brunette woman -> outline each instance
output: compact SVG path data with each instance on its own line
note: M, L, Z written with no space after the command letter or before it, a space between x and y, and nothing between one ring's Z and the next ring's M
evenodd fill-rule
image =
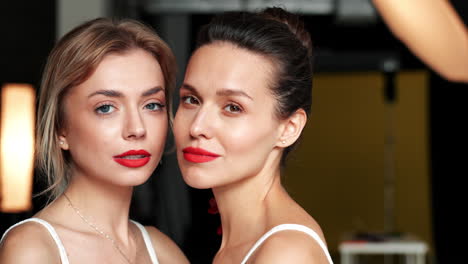
M288 195L281 183L281 168L285 163L288 153L294 148L306 123L311 106L312 67L311 62L312 51L310 37L299 17L279 8L270 8L258 13L232 12L219 15L200 31L198 46L188 64L184 81L180 91L180 103L175 120L174 131L176 139L178 160L184 179L190 186L203 189L212 188L221 216L223 236L221 246L214 259L215 263L332 263L323 234L316 221Z

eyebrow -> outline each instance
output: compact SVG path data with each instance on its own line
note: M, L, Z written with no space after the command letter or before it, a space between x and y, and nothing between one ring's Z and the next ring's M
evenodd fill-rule
M156 94L159 92L164 90L161 86L158 86L151 88L148 90L142 93L142 97L144 97Z
M99 90L94 92L89 95L88 94L88 98L98 95L102 95L110 97L123 97L123 94L121 92L113 90Z
M124 97L123 93L120 92L115 90L98 90L88 95L88 99L89 98L96 95L102 95L110 97ZM146 97L157 93L164 90L163 89L161 86L157 86L152 88L151 88L143 92L141 96L144 97Z
M200 97L198 92L193 86L189 84L183 83L181 87L181 89L184 89L189 91L193 93L198 97Z
M224 89L219 91L218 91L215 93L219 96L242 96L246 97L251 100L254 100L248 94L243 91L231 89Z
M231 89L223 89L216 92L216 95L221 96L242 96L246 97L251 100L253 100L253 98L243 91ZM181 88L181 89L185 89L190 91L196 95L198 96L198 92L197 91L194 87L189 84L184 83Z

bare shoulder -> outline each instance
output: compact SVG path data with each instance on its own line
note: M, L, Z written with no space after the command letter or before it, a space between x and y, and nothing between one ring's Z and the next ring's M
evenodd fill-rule
M293 230L287 230L285 231L277 232L267 239L264 242L257 250L252 257L251 263L261 264L262 263L269 263L273 264L278 263L294 263L323 264L327 264L329 263L325 253L316 240L309 235L305 233Z
M148 232L150 236L159 262L164 264L165 263L189 263L186 257L175 242L162 232L156 228L152 226L145 226L145 228Z
M24 263L60 263L60 258L57 247L55 243L45 228L36 223L26 223L11 229L0 245L0 263L4 264L15 263L19 264Z

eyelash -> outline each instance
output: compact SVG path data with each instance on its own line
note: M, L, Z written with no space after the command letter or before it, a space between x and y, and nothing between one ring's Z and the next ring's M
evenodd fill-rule
M99 112L102 111L104 107L108 107L109 106L113 108L116 108L113 104L109 103L103 103L99 105L95 108L95 112L100 115L107 115L113 112L114 111L108 112Z
M242 107L237 104L233 103L230 103L226 105L223 109L224 110L230 114L239 114L243 112L244 111ZM225 110L230 107L234 107L238 109L239 110L233 111Z
M238 114L244 112L243 108L239 105L234 103L230 103L223 107L223 109L224 111L230 114ZM199 104L199 100L195 97L192 95L188 95L186 96L182 96L181 99L182 103L189 105L197 105ZM226 109L230 107L234 107L238 110L230 111ZM187 102L187 100L195 100L195 102L190 102L192 103Z
M145 108L149 105L151 104L155 104L158 108L159 109L149 109L150 111L154 111L154 112L158 111L162 111L164 109L165 105L158 102L152 102L147 104L146 103Z
M157 102L152 102L147 104L143 107L149 110L154 112L161 111L165 108L165 105ZM115 109L109 112L102 112L102 111L104 107L108 107L117 108L111 103L107 103L107 102L99 105L95 108L95 112L99 115L107 115L112 113L116 110ZM154 104L156 105L158 109L148 109L147 106L152 104Z
M193 105L194 104L199 104L199 100L195 97L191 95L186 95L188 96L182 96L181 99L182 99L181 101L185 104ZM196 101L196 103L190 103L186 102L187 99L191 99Z

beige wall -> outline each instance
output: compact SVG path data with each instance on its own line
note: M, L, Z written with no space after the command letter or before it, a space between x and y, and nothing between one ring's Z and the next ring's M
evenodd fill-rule
M324 231L331 251L336 253L339 242L345 233L359 230L368 231L384 231L384 197L383 193L385 165L384 158L386 118L389 112L384 103L383 91L384 77L379 73L354 73L316 74L314 82L312 114L303 135L302 143L290 159L284 176L284 182L289 192L321 225ZM394 116L396 196L395 200L396 212L396 226L398 231L408 232L432 244L429 191L428 114L428 75L424 72L403 72L397 76L397 100L393 109Z
M86 21L100 17L105 17L110 15L110 7L111 3L110 0L81 0L77 1L63 0L57 0L57 6L56 17L57 21L56 28L56 33L57 39L63 36L69 31L80 24Z

